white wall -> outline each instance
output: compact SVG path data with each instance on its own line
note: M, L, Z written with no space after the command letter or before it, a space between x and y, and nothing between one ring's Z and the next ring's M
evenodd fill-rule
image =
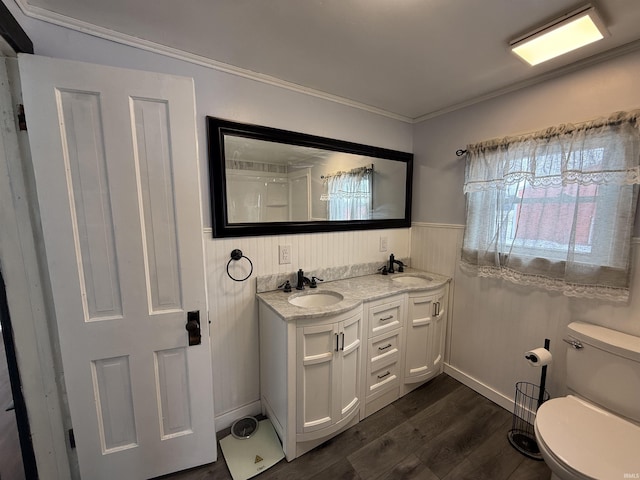
M464 160L455 156L455 151L469 144L488 139L533 131L567 122L582 122L618 111L640 108L640 52L636 51L552 80L487 101L417 124L414 131L415 174L414 179L414 222L423 222L412 227L412 259L426 269L443 268L438 258L457 259L463 229L439 224L463 225L465 221L465 203L462 189L464 178ZM561 340L566 326L570 321L581 320L640 335L640 277L634 275L630 304L622 305L584 299L573 299L533 288L516 286L501 280L469 277L450 265L455 287L448 350L449 372L467 381L495 400L507 405L506 398L513 398L515 381L524 380L539 383L540 370L527 366L522 354L531 347L543 346L544 338L551 338L551 350L555 355L554 363L549 369L549 389L552 395L564 394L564 359L565 345Z
M462 189L464 178L464 157L456 157L455 151L480 141L535 131L563 123L582 122L619 111L640 108L640 89L637 84L640 71L640 50L626 55L508 94L416 124L414 130L414 200L413 220L419 222L465 224L465 207Z
M13 2L7 2L7 6L33 41L36 54L54 57L193 77L195 81L197 122L204 226L210 227L207 144L205 121L207 115L398 150L412 151L412 125L335 102L113 42L26 17ZM383 261L392 252L401 257L409 257L409 229L383 231L389 242L389 252L377 253L381 231L353 232L276 237L258 237L222 240L211 238L211 229L204 229L212 341L216 429L222 429L245 412L257 413L259 396L258 327L255 299L255 276L260 275L363 262ZM248 282L237 283L227 278L225 268L231 251L239 247L255 264L254 274ZM292 265L277 265L277 246L284 243L292 245Z

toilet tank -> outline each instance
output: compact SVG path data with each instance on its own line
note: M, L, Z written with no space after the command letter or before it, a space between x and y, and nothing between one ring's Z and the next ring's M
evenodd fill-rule
M601 406L607 410L640 424L640 337L627 334L596 325L580 322L573 322L567 326L567 340L578 342L575 347L570 344L567 348L567 386L571 392Z

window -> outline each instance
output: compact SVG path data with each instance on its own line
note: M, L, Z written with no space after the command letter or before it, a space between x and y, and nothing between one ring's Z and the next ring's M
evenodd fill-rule
M367 167L363 167L347 172L339 172L325 177L326 193L322 195L321 199L327 202L327 216L328 220L366 220L371 219L372 203L372 168Z
M593 122L576 127L564 125L531 135L486 142L468 147L465 189L467 200L467 219L461 265L466 271L480 275L505 278L517 283L542 286L572 296L584 296L623 300L628 298L630 271L630 248L639 179L640 137L637 122L638 112L618 114L604 121Z

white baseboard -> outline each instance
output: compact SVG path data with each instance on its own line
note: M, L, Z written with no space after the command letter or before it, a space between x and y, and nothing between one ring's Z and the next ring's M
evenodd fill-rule
M256 401L215 417L215 427L216 431L220 431L231 426L234 421L245 416L254 416L261 413L261 401Z
M513 412L514 406L514 399L508 397L469 375L448 364L444 364L444 372L498 405L510 412Z

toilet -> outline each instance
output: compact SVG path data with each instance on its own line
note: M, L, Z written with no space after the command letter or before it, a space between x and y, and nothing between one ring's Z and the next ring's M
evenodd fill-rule
M537 412L534 426L537 443L544 460L552 471L552 479L572 480L577 479L640 479L640 338L599 326L580 322L573 322L567 326L567 385L570 395L552 399L541 405Z

